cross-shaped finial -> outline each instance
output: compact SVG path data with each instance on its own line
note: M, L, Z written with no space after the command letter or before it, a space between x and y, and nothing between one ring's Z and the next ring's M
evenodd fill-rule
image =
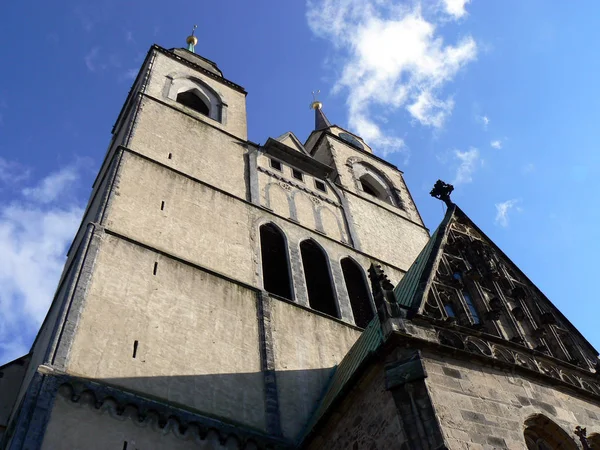
M191 35L194 36L195 30L196 30L198 26L196 23L193 27L193 29Z
M430 192L430 195L433 197L443 201L449 208L453 204L450 198L450 195L455 188L450 184L446 183L441 180L437 180L433 188Z
M320 90L315 91L317 92L313 91L312 92L313 101L316 102L318 101L318 98L317 98L320 93Z

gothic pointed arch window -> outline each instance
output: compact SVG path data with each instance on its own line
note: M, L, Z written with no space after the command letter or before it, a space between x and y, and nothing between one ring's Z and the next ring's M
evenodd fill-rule
M264 289L268 292L288 299L292 298L291 280L290 276L286 240L282 231L274 225L270 223L260 226L260 238L262 267L263 283Z
M524 437L528 450L576 450L579 448L574 441L561 427L545 416L540 414L536 414L525 421Z
M167 76L167 83L166 96L170 99L187 108L195 112L219 122L225 123L225 113L227 105L223 101L222 96L218 93L204 81L196 77L180 76L177 73Z
M198 90L194 89L178 93L176 99L177 102L206 116L209 116L210 112L210 108L207 101L201 97L203 97Z
M370 174L366 174L358 178L363 191L364 192L387 203L393 204L390 193L389 193L387 187L378 180Z
M358 327L365 328L374 317L374 312L371 303L368 289L364 273L358 264L350 258L347 257L341 260L341 265L345 283L347 290L355 323Z
M339 318L327 257L324 251L313 240L309 239L304 241L300 244L300 250L303 266L310 307L325 314Z

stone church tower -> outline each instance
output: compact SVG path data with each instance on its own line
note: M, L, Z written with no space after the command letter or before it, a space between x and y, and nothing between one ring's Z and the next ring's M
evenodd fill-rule
M274 448L350 449L595 448L600 430L600 387L597 352L510 261L449 199L449 187L440 182L432 192L448 204L446 218L430 238L398 168L376 156L362 138L329 122L319 102L314 102L315 128L304 144L290 131L261 145L248 141L244 88L225 78L216 64L195 53L196 37L189 36L187 50L151 47L112 131L113 136L47 316L29 354L0 368L0 449L241 449Z

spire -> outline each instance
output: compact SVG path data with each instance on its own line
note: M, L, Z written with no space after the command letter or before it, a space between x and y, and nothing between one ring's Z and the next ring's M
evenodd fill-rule
M313 101L310 106L311 108L315 110L315 130L318 130L332 126L331 124L325 115L322 111L323 104L316 98L320 91L320 90L315 93L313 90Z
M195 45L197 45L198 41L197 36L196 38L194 34L197 27L197 25L194 25L193 28L191 35L187 37L186 42L188 45L188 51L195 53Z

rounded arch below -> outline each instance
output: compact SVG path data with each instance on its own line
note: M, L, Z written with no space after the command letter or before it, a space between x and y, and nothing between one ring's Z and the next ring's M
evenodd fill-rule
M525 420L524 438L528 450L579 450L578 446L568 433L552 420L542 414L535 414Z

